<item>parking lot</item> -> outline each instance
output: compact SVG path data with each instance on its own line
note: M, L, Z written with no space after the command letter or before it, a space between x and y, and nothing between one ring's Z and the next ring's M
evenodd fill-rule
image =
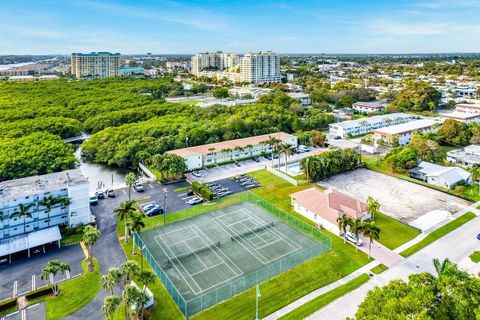
M392 217L404 222L411 224L417 219L433 211L454 213L468 206L468 202L464 200L433 189L393 177L365 169L357 169L357 170L337 175L319 183L323 186L335 188L348 193L361 200L366 202L367 197L371 196L379 201L381 205L380 211ZM428 221L424 221L424 225L428 228Z
M41 302L28 306L28 307L18 311L16 311L7 315L0 319L5 320L41 320L46 319L46 307L44 301L39 301Z
M11 264L5 263L0 267L0 300L2 300L20 295L26 292L37 289L48 284L48 281L40 279L40 275L42 270L50 260L57 259L70 265L71 271L63 275L59 274L55 277L55 281L59 281L63 279L69 279L82 273L81 262L84 258L84 255L79 244L61 248L47 248L46 253L41 252L32 254L30 258L26 257L26 252L13 256Z

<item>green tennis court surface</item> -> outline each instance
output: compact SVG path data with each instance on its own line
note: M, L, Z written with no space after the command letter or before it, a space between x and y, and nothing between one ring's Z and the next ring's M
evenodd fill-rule
M251 202L246 201L217 210L141 233L140 237L147 250L147 258L184 314L191 315L270 278L326 251L328 247L296 230L264 209Z

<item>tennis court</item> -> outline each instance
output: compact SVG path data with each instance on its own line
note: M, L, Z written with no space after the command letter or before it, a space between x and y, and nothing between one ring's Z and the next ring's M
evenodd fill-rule
M298 231L267 210L249 201L245 201L217 210L141 233L137 243L146 245L147 258L184 314L191 315L270 278L326 251L330 247Z

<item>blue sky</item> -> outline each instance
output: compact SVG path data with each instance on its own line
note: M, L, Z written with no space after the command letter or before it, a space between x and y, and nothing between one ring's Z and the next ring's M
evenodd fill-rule
M39 54L102 51L114 51L126 54L137 53L188 53L217 50L241 52L263 50L272 50L283 53L419 53L442 52L480 52L480 0L428 0L420 1L398 0L394 1L354 0L299 0L279 1L261 0L251 1L223 0L189 1L133 0L0 0L0 54Z

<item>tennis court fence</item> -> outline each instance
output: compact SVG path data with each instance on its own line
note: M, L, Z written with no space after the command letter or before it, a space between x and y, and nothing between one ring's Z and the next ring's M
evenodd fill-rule
M285 223L300 231L316 240L316 244L305 248L257 271L233 280L226 284L189 300L185 300L170 279L166 273L152 255L142 239L139 235L134 234L134 241L142 250L144 256L165 287L168 292L178 306L181 312L187 317L191 316L216 304L242 292L286 271L331 249L331 238L316 228L306 223L250 192L248 192L243 195L241 200L251 202L265 209L277 217Z

